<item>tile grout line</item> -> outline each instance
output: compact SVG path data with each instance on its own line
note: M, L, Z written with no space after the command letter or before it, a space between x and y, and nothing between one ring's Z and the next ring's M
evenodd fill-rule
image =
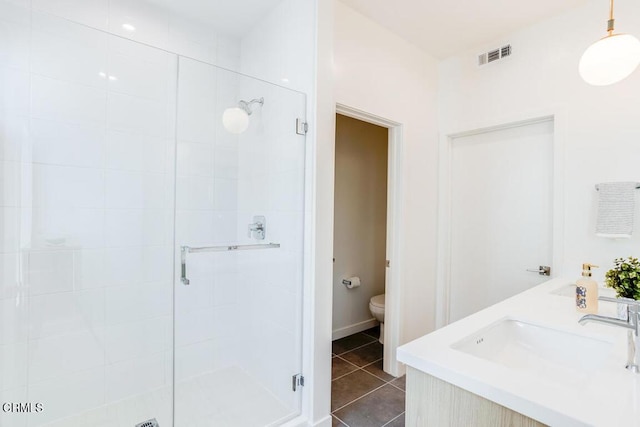
M359 370L362 370L388 384L392 385L400 390L404 392L404 390L395 385L390 383L402 377L394 377L390 380L387 380L365 369L366 368L378 362L384 358L378 359L368 364L361 367L356 365L353 363L339 356L332 357L334 358L338 358L357 368L352 371L334 378L332 378L332 382L345 377L346 376L354 373Z
M341 353L333 353L333 352L331 353L337 355L335 356L340 356L345 354L359 349L377 342L372 336L373 341L367 343L354 348L347 351L345 351Z
M405 414L405 411L402 412L402 413L390 420L382 426L380 427L384 427L388 425L398 419Z
M378 387L362 395L347 403L342 406L337 408L333 411L330 413L333 414L355 402L372 393L380 389L386 385L388 384L384 383Z
M343 424L344 426L349 427L350 427L345 421L336 416L332 413L331 415Z

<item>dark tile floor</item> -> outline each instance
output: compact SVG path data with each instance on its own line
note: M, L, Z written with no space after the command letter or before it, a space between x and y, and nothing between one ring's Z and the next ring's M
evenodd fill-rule
M378 327L334 341L332 347L332 385L331 408L334 427L404 427L405 393L405 377L396 378L384 372L382 368L383 346L378 342L379 330Z

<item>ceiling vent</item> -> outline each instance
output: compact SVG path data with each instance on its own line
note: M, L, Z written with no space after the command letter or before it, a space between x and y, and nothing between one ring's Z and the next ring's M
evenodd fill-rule
M488 52L483 53L478 56L478 65L481 66L501 59L511 55L512 51L511 45L507 45L500 48L494 49Z

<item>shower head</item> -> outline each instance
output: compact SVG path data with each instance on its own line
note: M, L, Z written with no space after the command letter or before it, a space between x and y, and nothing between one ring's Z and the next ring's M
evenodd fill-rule
M248 102L243 100L240 100L238 106L242 109L249 115L251 115L253 111L252 109L252 105L254 104L258 104L261 106L265 105L264 104L264 98L262 97L258 99L254 99Z
M237 107L227 108L223 115L223 124L226 130L234 134L239 134L244 132L248 128L249 122L249 117L253 112L252 106L255 104L264 105L264 98L260 98L249 101L240 100Z

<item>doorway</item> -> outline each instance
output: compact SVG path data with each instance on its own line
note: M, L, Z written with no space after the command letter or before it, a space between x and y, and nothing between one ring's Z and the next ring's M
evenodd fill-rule
M400 308L402 299L401 278L401 256L400 252L402 231L400 222L401 214L401 195L402 181L400 172L402 168L402 125L384 118L343 105L339 104L335 107L337 114L345 119L355 119L364 125L374 126L386 134L386 181L387 185L386 194L386 212L384 245L385 255L382 259L384 272L384 342L384 372L397 377L404 373L403 366L397 362L395 353L400 341L401 333ZM367 317L355 322L355 328L334 328L334 339L370 329L375 323L369 309L369 303L370 297L361 297L363 301L359 303L359 310ZM337 286L342 286L341 291L362 291L366 283L355 289L347 289L342 280L360 274L355 271L337 271L334 275L334 291ZM360 208L358 212L362 215L367 213L367 208ZM341 184L336 183L336 187Z
M446 173L443 185L445 199L443 205L448 211L442 216L445 220L441 228L441 239L447 241L443 252L447 255L441 265L444 276L439 307L445 324L450 323L548 280L549 276L538 272L548 266L552 276L558 264L557 246L559 181L557 176L558 152L557 130L554 117L546 117L450 135L444 151Z

